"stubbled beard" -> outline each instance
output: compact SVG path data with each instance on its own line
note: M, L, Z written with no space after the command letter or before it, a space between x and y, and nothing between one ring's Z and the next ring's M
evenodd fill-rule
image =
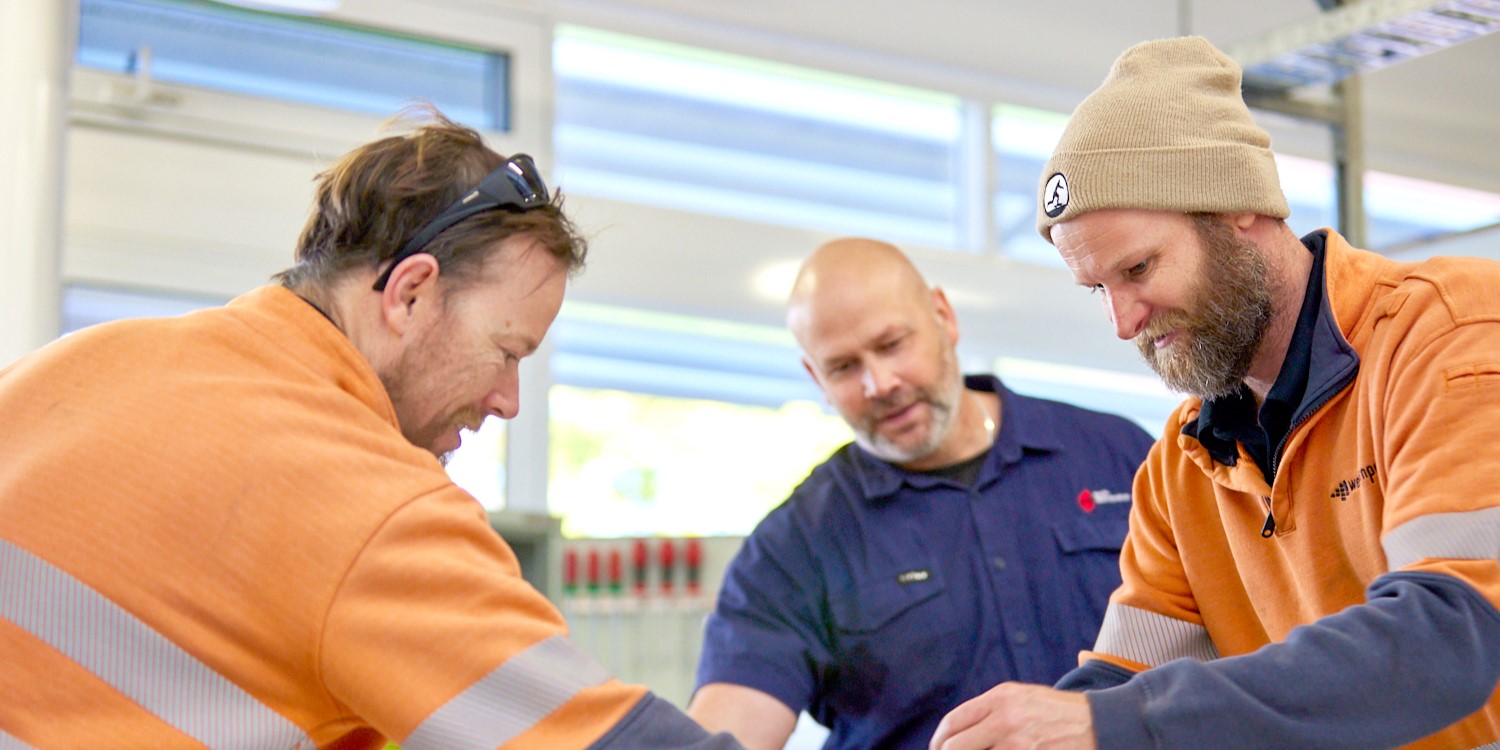
M957 366L956 357L950 353L945 356L945 367L948 371L944 379L934 391L924 389L919 391L913 403L929 403L931 416L928 426L928 433L921 443L908 447L903 447L879 433L872 418L854 430L856 443L869 453L882 460L899 465L922 459L932 454L941 444L953 427L958 406L963 394L963 377Z
M1145 361L1159 375L1168 388L1207 400L1230 395L1239 389L1269 328L1273 312L1271 280L1263 254L1253 242L1236 239L1229 227L1210 217L1194 217L1204 256L1203 271L1197 279L1189 303L1194 311L1176 310L1151 321L1135 341ZM1175 329L1180 335L1167 349L1156 349L1154 340Z
M430 452L445 466L453 451L439 453L434 446L446 434L459 429L478 430L486 415L480 410L470 406L452 413L435 415L419 423L411 412L412 405L421 403L445 379L436 368L444 367L451 357L436 339L424 338L416 343L399 357L396 363L385 370L377 373L397 413L399 426L405 438L414 445Z

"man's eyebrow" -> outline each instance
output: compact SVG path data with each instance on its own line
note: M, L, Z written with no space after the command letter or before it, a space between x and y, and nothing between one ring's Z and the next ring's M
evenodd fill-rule
M540 341L529 336L511 331L500 331L491 336L492 344L499 348L514 348L510 344L518 344L521 350L518 354L527 355L534 353L540 347Z

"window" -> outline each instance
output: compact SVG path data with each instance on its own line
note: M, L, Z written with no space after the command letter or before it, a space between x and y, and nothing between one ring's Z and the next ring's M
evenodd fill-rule
M821 394L800 364L800 352L790 334L784 329L637 310L569 300L548 336L556 346L549 363L553 382L585 387L623 390L674 397L716 400L773 407L795 400L821 402Z
M451 454L445 467L451 479L481 502L490 511L504 510L506 506L506 484L507 470L506 455L508 430L506 422L496 417L488 417L478 431L463 433L461 446Z
M880 237L908 245L998 253L1019 260L1058 268L1061 259L1034 230L1037 182L1068 115L1001 103L992 108L990 138L995 178L988 217L969 216L959 193L965 186L957 161L964 158L962 103L958 96L586 28L560 26L553 43L556 90L555 138L560 180L579 192L614 199L820 230ZM1500 196L1372 172L1366 177L1367 246L1379 250L1500 221ZM1331 167L1317 160L1278 155L1294 230L1304 232L1336 223L1336 209ZM962 227L982 219L993 222L998 248L967 247Z
M1055 249L1036 232L1036 206L1039 177L1060 137L1067 120L1067 115L1001 103L994 108L991 121L991 135L995 164L995 182L993 214L1000 249L1003 254L1014 259L1044 265L1061 265Z
M571 26L561 26L555 38L556 119L554 133L560 182L581 193L720 215L946 247L957 246L957 181L954 176L960 115L956 96Z
M1500 222L1500 195L1384 173L1372 171L1364 175L1364 196L1366 219L1366 247L1381 253L1452 233L1475 229ZM1278 155L1277 160L1282 186L1292 211L1287 223L1300 234L1337 224L1337 201L1333 166L1325 161Z
M549 336L556 346L551 358L552 386L549 393L548 509L562 518L564 536L588 537L743 535L790 493L811 468L853 437L842 419L823 408L821 394L800 365L800 355L789 333L779 328L720 322L569 301Z
M1385 251L1452 233L1472 230L1500 223L1500 194L1496 194L1379 172L1366 175L1365 206L1369 224L1368 233L1371 249Z
M777 408L560 385L554 385L549 396L550 442L549 510L561 517L565 537L628 537L746 535L768 511L780 504L810 470L852 437L843 420L808 401L792 401Z
M126 291L79 285L64 287L61 304L61 333L65 334L100 323L126 318L174 316L222 304L228 300L204 297L198 298L188 296L155 294L138 291Z
M118 73L145 73L155 80L389 117L417 96L431 101L450 117L487 130L510 130L509 57L503 53L452 43L432 41L300 17L294 18L193 0L81 0L77 61L80 66Z
M1026 395L1067 402L1084 408L1116 414L1130 419L1154 436L1160 433L1167 418L1185 397L1168 390L1157 376L1008 357L1000 357L995 364L995 371L1010 388Z

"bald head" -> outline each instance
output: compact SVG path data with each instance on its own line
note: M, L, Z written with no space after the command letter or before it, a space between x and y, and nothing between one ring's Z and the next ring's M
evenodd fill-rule
M899 249L888 243L862 238L844 238L821 245L805 260L797 276L788 300L786 313L787 325L805 351L820 324L855 323L850 317L861 317L861 313L878 305L904 307L909 305L929 313L933 311L934 295L914 265Z
M787 324L804 352L804 366L828 399L854 430L856 442L875 457L917 470L948 464L974 445L963 442L973 435L953 430L963 397L963 382L956 358L957 327L953 312L941 290L929 287L909 259L892 245L870 239L835 240L816 249L806 260L794 284L787 306ZM978 441L987 445L981 426Z

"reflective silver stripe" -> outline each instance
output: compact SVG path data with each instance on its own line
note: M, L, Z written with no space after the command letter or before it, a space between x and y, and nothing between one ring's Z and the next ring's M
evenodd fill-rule
M209 747L310 748L313 742L300 728L153 630L150 626L62 570L0 538L0 616L64 654L162 720Z
M1431 514L1419 517L1405 523L1388 533L1383 541L1389 571L1399 570L1421 559L1434 558L1439 559L1500 560L1500 506L1475 511Z
M612 677L604 668L562 636L554 636L538 643L517 654L434 712L399 744L406 750L492 750L526 731L586 688L605 683Z
M0 729L0 750L34 750L31 746L19 740L7 733L2 729Z
M1493 742L1473 748L1472 750L1500 750L1500 741Z
M1219 654L1206 629L1202 626L1133 607L1110 603L1107 608L1094 651L1121 657L1153 667L1162 665L1174 659L1186 657L1201 661L1210 661L1219 658Z

